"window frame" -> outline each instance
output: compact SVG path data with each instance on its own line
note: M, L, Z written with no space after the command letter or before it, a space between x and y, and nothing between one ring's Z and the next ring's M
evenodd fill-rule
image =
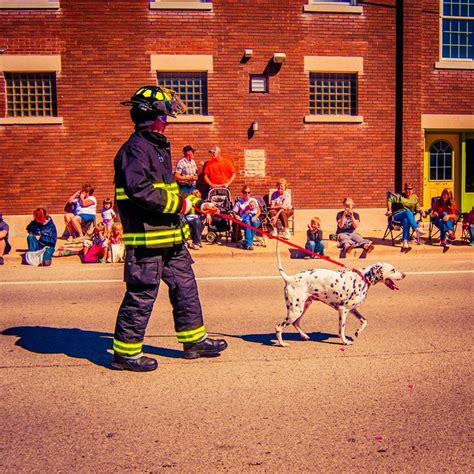
M444 0L439 0L439 36L438 34L439 49L438 53L439 57L439 61L435 62L435 69L466 69L470 70L474 69L474 60L469 58L447 58L443 57L443 19L451 19L466 20L474 22L474 18L470 17L462 17L444 16Z
M268 94L270 93L269 88L269 75L267 74L262 74L253 73L249 74L249 93L252 94ZM264 82L264 89L263 91L257 90L253 90L252 85L252 80L257 78L261 78Z
M56 81L56 92L57 92L58 77L61 71L61 55L47 55L43 56L39 55L0 55L0 56L0 72L3 76L5 72L10 73L54 73ZM63 125L63 118L60 116L37 116L15 117L6 117L7 109L7 103L6 86L4 95L5 101L5 108L0 119L0 125ZM57 111L59 108L58 93L55 98Z
M337 0L307 0L307 4L304 5L303 11L307 13L330 13L353 14L363 14L363 8L360 1L356 0L339 1Z
M430 147L429 151L428 162L428 182L440 182L453 181L454 171L454 150L452 145L448 140L440 139L433 142ZM447 161L444 162L444 166L440 167L438 164L439 162L437 157L436 160L436 167L433 168L436 170L436 178L431 178L432 162L432 150L434 146L441 143L445 144L449 147L450 151L450 164L449 168L445 166ZM445 174L441 179L438 175L438 170L442 169L446 172L447 169L449 169L451 174L448 179ZM436 152L436 157L440 156ZM446 155L446 153L443 154Z
M355 74L357 83L356 99L357 107L357 114L359 114L359 87L360 79L363 74L363 57L308 56L304 56L304 69L308 76L308 110L310 105L309 95L310 77L311 73L342 73ZM304 123L362 123L364 120L362 115L326 115L310 114L304 116Z
M213 59L212 55L183 55L153 54L150 57L151 69L155 74L156 80L158 84L158 74L161 72L180 73L203 72L207 73L208 85L210 79L210 75L213 71ZM183 114L176 117L169 117L169 123L214 123L214 116L209 114L209 94L208 96L208 115L191 115Z

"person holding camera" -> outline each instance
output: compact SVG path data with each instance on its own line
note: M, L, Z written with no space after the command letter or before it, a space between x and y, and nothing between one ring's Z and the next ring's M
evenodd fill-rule
M374 247L371 241L362 237L357 231L360 223L360 217L358 213L353 210L354 203L350 197L346 197L343 201L344 209L339 212L336 217L337 223L337 228L336 232L338 245L341 249L341 257L345 257L354 247L363 247L366 253L370 253Z

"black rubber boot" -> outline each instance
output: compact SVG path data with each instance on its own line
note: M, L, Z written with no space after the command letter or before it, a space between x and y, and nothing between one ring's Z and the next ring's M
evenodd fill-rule
M156 370L158 366L158 364L156 360L152 358L144 356L135 359L131 358L124 357L114 354L112 362L111 367L116 370L128 370L136 372L144 372Z
M212 339L208 337L202 341L194 343L183 343L184 351L183 357L186 359L195 359L201 357L214 357L219 355L219 353L227 348L227 342L222 339Z

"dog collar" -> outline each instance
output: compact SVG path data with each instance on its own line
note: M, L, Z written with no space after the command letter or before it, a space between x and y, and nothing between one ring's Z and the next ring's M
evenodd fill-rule
M367 279L365 275L364 275L357 269L353 268L352 271L359 275L362 279L367 285L369 287L371 286L371 282Z

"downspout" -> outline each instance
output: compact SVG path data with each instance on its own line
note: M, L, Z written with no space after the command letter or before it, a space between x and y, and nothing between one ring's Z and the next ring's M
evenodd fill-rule
M395 64L396 68L395 75L395 155L394 178L395 192L402 193L403 167L403 99L404 71L404 21L403 0L396 0L396 53Z

